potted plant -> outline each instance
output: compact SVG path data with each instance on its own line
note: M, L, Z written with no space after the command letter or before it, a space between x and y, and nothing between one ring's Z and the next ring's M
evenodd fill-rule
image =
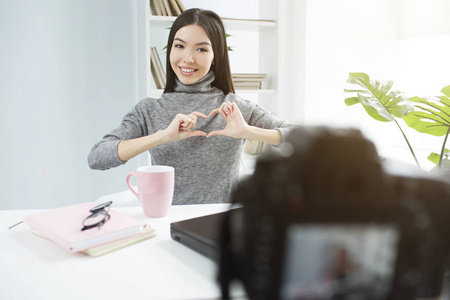
M394 122L399 130L400 130L417 165L420 166L412 146L397 120L403 119L406 125L421 133L429 134L435 136L444 136L443 144L439 152L440 153L432 152L427 159L437 165L431 170L441 175L441 173L450 176L450 150L445 147L450 131L450 85L445 87L441 90L442 94L440 97L408 97L402 92L393 89L393 81L387 80L383 81L375 80L371 80L367 74L363 73L350 73L347 82L358 87L355 89L346 89L343 91L354 95L345 99L345 104L349 106L360 103L371 117L379 121L386 122Z

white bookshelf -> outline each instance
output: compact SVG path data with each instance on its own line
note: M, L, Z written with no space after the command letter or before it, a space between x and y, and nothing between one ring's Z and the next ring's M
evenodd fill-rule
M227 40L228 44L233 50L229 52L232 73L267 73L267 78L263 83L262 89L250 90L236 90L236 94L244 98L256 102L276 115L278 110L279 84L280 77L279 50L279 38L278 9L280 5L279 1L267 0L249 1L245 4L255 7L244 8L254 12L246 14L252 19L243 18L239 13L241 6L240 1L232 1L227 4L227 10L223 10L223 6L217 3L208 1L193 1L185 0L183 2L186 8L197 7L213 10L221 16L227 33L231 35ZM164 90L156 89L150 69L150 47L156 47L162 63L165 69L166 52L164 48L167 42L169 30L176 17L158 16L151 15L149 1L146 1L146 24L145 28L146 34L146 83L147 91L146 96L153 97L159 97Z
M278 116L294 122L302 123L305 115L306 47L306 1L290 0L229 0L225 1L195 0L182 0L186 8L197 7L214 10L222 16L227 32L232 35L228 40L228 45L235 50L230 52L231 67L233 73L266 73L268 77L261 90L238 90L236 94L256 102ZM150 96L159 97L163 91L156 89L150 69L150 46L157 48L164 67L165 65L165 50L162 50L167 42L169 28L176 17L151 16L149 0L139 0L138 10L137 14L139 18L139 33L137 38L138 48L137 58L139 68L137 76L139 77L139 98Z
M187 9L194 7L213 10L221 16L227 32L230 36L227 41L228 45L234 49L229 53L232 73L267 73L267 79L263 84L263 88L256 90L236 90L236 94L245 99L253 101L280 117L295 121L299 120L304 113L304 68L293 67L302 65L301 61L305 61L306 9L306 2L295 0L229 0L225 1L195 0L182 0ZM142 96L157 98L163 93L163 89L156 89L150 69L150 47L157 47L164 69L166 57L164 48L166 44L170 27L177 17L157 16L151 15L149 1L143 0L140 6L145 13L139 12L141 30L139 34L139 65L146 67L139 70L140 82ZM245 154L242 158L242 173L248 173L253 168L256 155ZM145 56L140 50L145 48Z

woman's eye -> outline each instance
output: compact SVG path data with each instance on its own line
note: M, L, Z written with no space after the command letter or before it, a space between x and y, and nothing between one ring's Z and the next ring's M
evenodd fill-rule
M180 49L184 48L183 45L179 44L175 44L174 47L175 48L180 48Z
M198 51L201 52L206 52L208 51L204 48L199 48Z

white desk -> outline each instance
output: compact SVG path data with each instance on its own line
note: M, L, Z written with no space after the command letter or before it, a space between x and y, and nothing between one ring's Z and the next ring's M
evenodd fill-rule
M216 278L218 264L171 239L170 234L170 223L176 221L227 210L230 205L222 204L172 206L168 216L164 218L154 219L145 217L140 207L113 208L149 224L156 229L157 236L139 243L96 258L77 253L72 255L46 239L34 235L26 224L22 224L10 230L7 228L37 210L22 210L0 211L0 299L134 299L190 299L195 300L220 299L220 290ZM232 293L236 299L244 299L245 292L238 286Z

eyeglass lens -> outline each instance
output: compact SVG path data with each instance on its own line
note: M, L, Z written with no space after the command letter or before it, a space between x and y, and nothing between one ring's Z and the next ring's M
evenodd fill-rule
M97 227L100 228L104 223L110 219L109 210L109 208L113 201L109 201L101 204L91 209L90 208L91 215L90 215L84 220L82 225L83 225L82 231Z
M101 223L104 219L109 217L109 216L106 211L102 210L95 213L94 213L87 218L85 220L83 224L85 226L90 226Z

